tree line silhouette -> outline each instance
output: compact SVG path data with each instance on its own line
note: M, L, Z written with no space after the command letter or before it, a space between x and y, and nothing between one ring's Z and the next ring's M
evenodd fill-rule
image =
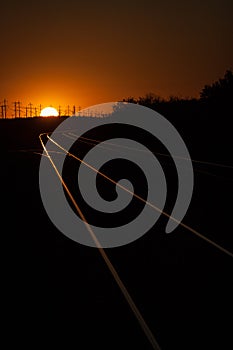
M136 103L150 108L155 110L165 117L178 129L190 151L193 158L200 159L207 159L224 163L231 164L232 154L232 124L231 120L232 112L233 90L233 71L227 70L222 78L209 85L205 85L201 91L198 98L181 98L173 96L166 100L152 93L150 93L138 98L130 97L122 100L126 102Z
M174 96L172 96L167 100L160 97L153 93L148 93L144 96L136 98L134 97L129 97L122 100L125 102L136 103L150 108L155 110L167 116L176 115L191 117L192 116L196 116L198 112L201 115L205 114L206 116L215 115L220 112L229 112L233 98L233 73L231 70L227 70L224 75L224 77L219 79L212 84L204 86L200 93L199 98L181 98Z

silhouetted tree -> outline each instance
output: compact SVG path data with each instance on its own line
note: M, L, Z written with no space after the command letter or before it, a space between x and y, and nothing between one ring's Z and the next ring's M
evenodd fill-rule
M134 97L127 97L129 98L125 98L121 101L124 102L131 103L135 103L136 105L137 101Z
M159 96L155 94L150 92L151 93L147 93L145 96L141 97L138 98L138 104L139 104L149 107L153 108L156 104L158 104L163 101L162 100L160 96L159 98Z
M232 71L228 70L227 70L224 76L224 78L222 78L215 82L211 85L205 85L200 94L200 98L203 100L208 100L218 102L224 102L232 100L233 96L233 75Z

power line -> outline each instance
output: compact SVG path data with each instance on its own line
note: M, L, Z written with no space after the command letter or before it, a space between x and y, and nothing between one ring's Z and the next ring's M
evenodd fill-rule
M27 105L23 105L22 101L17 100L11 103L11 106L9 107L5 98L4 100L0 100L0 118L2 119L13 118L21 118L23 117L28 118L37 117L41 115L41 112L43 108L42 104L37 105L33 105L31 102ZM58 111L58 115L59 117L64 116L75 116L78 110L78 114L80 114L81 107L80 106L76 107L75 105L69 106L71 105L67 105L67 107L63 109L64 108L60 105L59 104Z

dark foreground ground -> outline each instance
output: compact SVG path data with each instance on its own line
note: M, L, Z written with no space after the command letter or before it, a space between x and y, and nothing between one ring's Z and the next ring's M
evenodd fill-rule
M42 132L52 131L62 120L49 118L43 119L38 118L31 120L18 120L0 121L0 133L2 161L1 168L2 227L1 232L3 259L2 289L4 293L3 303L4 309L4 322L7 333L7 343L9 348L12 340L17 340L19 346L28 346L32 348L39 343L44 347L55 347L59 345L67 349L152 349L97 250L72 242L57 230L49 220L41 202L38 183L38 173L40 156L33 153L33 149L42 149L37 136ZM107 253L154 334L162 349L229 349L233 348L232 333L232 258L226 255L181 227L169 235L164 234L165 219L161 218L153 229L136 242L120 248L108 249ZM184 222L227 249L233 252L232 221L233 169L215 167L208 165L194 164L195 174L195 185L193 199ZM192 158L230 164L232 159L230 133L226 125L219 130L217 121L215 126L210 127L189 123L176 125L189 148ZM169 168L169 164L165 162L165 167Z

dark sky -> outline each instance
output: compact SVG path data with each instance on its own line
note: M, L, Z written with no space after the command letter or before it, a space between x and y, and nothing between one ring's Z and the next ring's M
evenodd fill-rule
M183 1L160 1L154 0L134 1L48 0L32 1L0 0L1 20L0 24L1 42L0 69L0 101L7 97L9 102L18 99L24 103L29 103L59 106L57 105L75 104L84 107L97 103L119 100L125 97L143 95L149 91L164 97L171 95L182 96L197 96L204 84L211 83L223 75L226 69L233 69L233 2L229 0Z

